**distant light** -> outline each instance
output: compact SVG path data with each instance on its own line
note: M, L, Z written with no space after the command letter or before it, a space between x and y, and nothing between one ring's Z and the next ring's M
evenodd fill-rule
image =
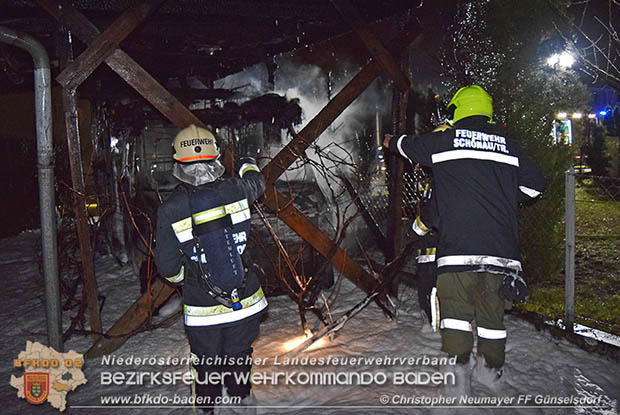
M581 119L583 115L582 113L578 112L572 114L572 118L577 119Z
M552 67L559 63L559 56L560 55L554 54L547 59L547 64Z
M607 111L603 110L599 112L599 115L604 116L608 115L607 114Z
M559 63L561 67L569 68L573 65L575 60L573 56L570 53L566 52L562 52L560 55L559 59Z
M589 119L593 119L596 118L596 114L592 113L591 112L588 116Z
M568 114L565 112L560 112L557 114L557 118L559 119L563 119L567 118Z
M547 59L547 64L552 67L559 66L563 68L569 68L573 65L575 60L573 56L565 51L561 53L553 55Z

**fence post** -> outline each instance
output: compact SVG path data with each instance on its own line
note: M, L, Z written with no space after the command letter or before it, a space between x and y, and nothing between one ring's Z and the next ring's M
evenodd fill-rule
M575 201L575 172L573 166L565 172L565 324L566 330L572 332L575 319L575 223L576 217L575 210L576 206Z

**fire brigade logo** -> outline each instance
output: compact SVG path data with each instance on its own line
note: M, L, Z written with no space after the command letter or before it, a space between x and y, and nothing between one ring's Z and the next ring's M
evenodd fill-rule
M87 380L82 370L84 363L83 355L71 350L65 353L58 352L52 348L37 342L26 341L26 350L20 352L17 358L13 359L13 368L23 370L23 376L10 375L10 385L17 390L17 398L26 399L28 403L38 405L47 403L61 412L65 412L67 394L81 385L86 384Z
M47 400L49 393L49 373L31 373L24 373L24 394L27 401L32 404L42 404Z

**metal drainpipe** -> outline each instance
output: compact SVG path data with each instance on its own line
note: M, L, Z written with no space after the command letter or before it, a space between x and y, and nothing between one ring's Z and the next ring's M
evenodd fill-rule
M61 315L58 270L54 182L53 142L52 135L51 81L50 66L47 53L42 45L35 39L27 34L18 32L0 25L0 41L23 49L30 53L34 62L35 103L38 171L43 268L44 272L48 337L49 345L59 352L63 352L63 342L61 328Z

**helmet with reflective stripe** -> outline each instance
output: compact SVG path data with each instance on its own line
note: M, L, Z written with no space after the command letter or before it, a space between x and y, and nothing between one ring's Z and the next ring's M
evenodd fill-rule
M453 111L453 116L450 122L452 124L466 117L480 115L488 117L490 122L492 122L493 109L492 104L492 98L483 88L478 85L472 85L462 88L457 91L448 104L448 111Z
M199 161L206 161L218 159L219 153L215 136L212 132L207 129L192 124L183 129L178 133L173 142L174 153L173 158L178 161L184 163L189 163Z

